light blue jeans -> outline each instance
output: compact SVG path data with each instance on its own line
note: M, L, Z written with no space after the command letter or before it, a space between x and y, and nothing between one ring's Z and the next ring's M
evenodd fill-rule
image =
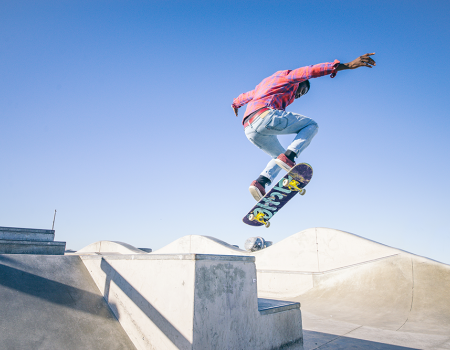
M261 174L272 181L278 174L281 169L273 160L286 151L278 140L277 135L296 134L292 143L288 146L288 150L295 152L298 156L309 144L318 131L318 126L316 122L309 118L295 113L272 109L264 118L257 117L250 125L245 128L246 137L254 144L268 154L273 158L267 165Z

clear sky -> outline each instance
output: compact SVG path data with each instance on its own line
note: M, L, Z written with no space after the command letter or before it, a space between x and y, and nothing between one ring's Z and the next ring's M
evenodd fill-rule
M0 1L0 226L51 228L54 209L58 211L55 224L56 240L67 241L67 248L76 250L99 240L122 241L136 246L157 249L187 234L209 235L242 247L247 237L258 236L276 242L309 227L328 227L347 231L363 237L450 264L450 163L450 96L448 62L450 55L450 1L441 1L245 1L17 1ZM272 221L270 229L249 227L240 220L255 203L247 188L270 159L246 139L240 120L234 116L230 104L237 95L252 89L263 79L276 71L336 60L347 62L366 52L375 52L376 67L339 72L333 80L328 76L312 80L310 92L287 109L313 118L321 129L299 160L312 164L315 173L304 197L296 196ZM292 136L282 138L283 145L288 146Z

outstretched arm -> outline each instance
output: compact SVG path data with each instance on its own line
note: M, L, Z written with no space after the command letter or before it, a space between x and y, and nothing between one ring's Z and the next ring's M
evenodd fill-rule
M345 64L339 63L337 67L336 66L336 71L344 70L349 69L354 69L365 66L371 68L376 65L376 63L370 56L376 54L374 53L368 53L363 55L348 63L343 63Z
M247 92L239 95L238 97L234 99L233 103L231 106L236 116L238 116L238 108L246 104L252 100L254 95L254 90Z

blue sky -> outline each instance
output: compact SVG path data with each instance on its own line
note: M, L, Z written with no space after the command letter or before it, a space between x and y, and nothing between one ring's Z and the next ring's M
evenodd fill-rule
M247 237L259 235L276 242L309 227L331 227L450 264L449 163L450 106L447 64L450 53L449 1L378 1L374 4L357 1L74 1L4 1L0 2L0 163L0 226L51 228L53 212L57 208L56 240L67 241L67 248L78 249L99 240L123 241L136 246L157 249L187 234L209 235L242 247ZM299 160L312 164L315 173L304 197L297 197L273 218L270 229L248 227L240 221L254 203L247 189L270 159L246 139L240 121L229 108L232 100L278 70L291 69L336 59L347 62L366 52L375 52L376 67L339 72L336 78L322 77L311 81L311 91L287 109L313 118L321 129ZM286 147L292 138L287 136L280 139Z

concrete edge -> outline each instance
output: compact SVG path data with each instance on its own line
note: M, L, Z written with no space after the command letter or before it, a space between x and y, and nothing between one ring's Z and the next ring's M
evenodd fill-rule
M67 242L55 241L30 241L18 240L14 241L10 240L0 240L0 245L9 244L30 245L34 245L61 246L65 246Z
M341 267L333 269L318 272L310 271L300 271L278 270L257 270L257 273L270 273L289 274L293 274L316 275L320 275L330 273L337 271L354 267L371 263L401 255L401 253L396 253L398 254L394 254L374 259L354 264L348 265Z
M224 261L236 261L255 262L255 257L253 256L222 255L204 254L193 254L195 253L187 254L119 254L108 254L107 253L100 255L79 255L81 259L86 260L98 260L102 259L109 260L201 260Z
M272 314L289 310L294 309L300 309L300 304L299 302L295 302L276 300L272 299L258 298L258 310L261 316L262 315ZM260 305L261 302L265 304L266 305Z
M150 252L135 247L127 243L119 241L115 241L101 240L88 245L77 251L75 253L82 255L83 254L142 254L147 254ZM103 245L108 247L103 252ZM119 252L125 250L129 252ZM146 249L151 251L150 247Z
M0 232L10 232L27 233L31 233L50 234L55 234L55 230L41 229L24 228L12 227L0 227Z

